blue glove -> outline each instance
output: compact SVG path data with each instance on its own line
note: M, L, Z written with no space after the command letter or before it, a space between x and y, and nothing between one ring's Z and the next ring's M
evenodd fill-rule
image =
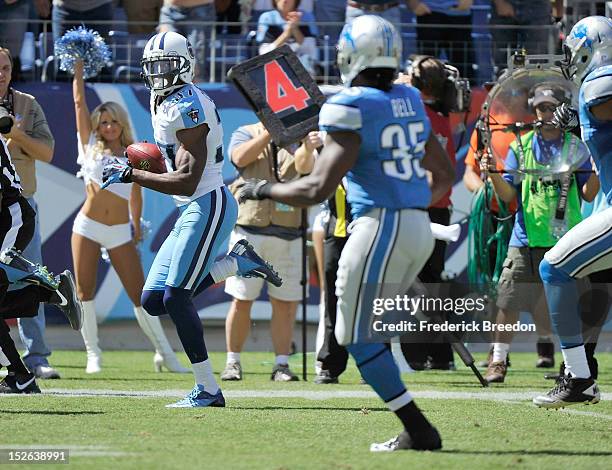
M133 168L127 164L116 159L111 163L106 165L103 169L102 183L101 189L107 188L110 184L119 183L130 183L132 175Z

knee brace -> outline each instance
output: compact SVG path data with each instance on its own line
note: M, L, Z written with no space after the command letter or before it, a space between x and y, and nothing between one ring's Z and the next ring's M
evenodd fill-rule
M159 316L164 315L168 313L165 308L164 303L164 296L165 292L160 290L152 290L154 291L143 290L141 297L141 304L148 314L154 316Z

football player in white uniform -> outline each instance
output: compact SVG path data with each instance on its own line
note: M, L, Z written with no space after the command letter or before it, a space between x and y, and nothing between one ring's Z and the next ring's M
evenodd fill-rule
M237 203L222 181L223 154L222 145L223 131L219 114L212 100L193 84L195 61L191 46L186 38L174 31L154 35L145 46L142 62L144 82L151 91L151 112L155 140L165 158L167 173L159 174L134 169L118 161L104 168L104 185L133 181L145 187L173 196L180 213L172 231L159 250L148 275L142 294L142 305L149 314L156 316L168 313L175 324L180 340L191 362L195 378L195 387L185 398L168 407L192 407L225 406L225 400L214 377L205 345L202 326L191 297L232 275L259 276L279 286L282 282L278 276L253 250L244 240L239 241L227 256L216 262L215 257L223 247L237 219Z

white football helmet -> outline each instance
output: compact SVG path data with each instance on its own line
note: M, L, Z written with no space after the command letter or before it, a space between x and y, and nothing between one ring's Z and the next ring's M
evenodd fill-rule
M365 15L356 19L350 24L345 25L340 36L337 48L337 62L343 83L347 86L351 86L351 81L363 70L370 68L390 68L398 70L400 66L402 53L402 43L401 36L390 22L378 16L370 15Z
M566 78L573 81L579 86L590 72L603 65L612 64L612 19L601 16L589 16L576 23L565 40L563 47L565 58L562 62L561 67Z
M154 93L159 96L166 96L175 90L193 81L195 69L195 57L190 43L185 37L175 32L162 32L150 38L145 47L141 63L143 68L142 77L146 86Z

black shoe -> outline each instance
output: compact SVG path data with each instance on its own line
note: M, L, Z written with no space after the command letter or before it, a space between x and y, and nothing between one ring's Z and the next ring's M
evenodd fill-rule
M11 373L0 382L0 393L7 394L37 394L42 392L36 383L35 378L33 373L15 375Z
M336 376L332 376L328 370L321 370L316 376L314 380L315 385L316 384L338 384L338 377Z
M73 276L71 272L67 270L58 276L59 278L59 285L56 291L53 293L49 303L53 304L60 308L68 320L72 328L77 331L81 329L83 315L81 302L78 298L76 292L76 288Z
M388 452L411 449L416 450L438 450L442 448L442 443L441 438L436 428L432 426L427 431L421 432L414 438L406 431L404 431L396 437L384 443L375 443L370 446L370 452Z
M537 342L536 347L538 358L536 364L536 368L553 368L555 363L554 358L554 343L549 341L545 342Z
M562 408L566 406L583 403L586 404L597 404L600 400L600 393L597 385L592 378L585 379L583 378L574 378L564 375L557 383L547 394L538 396L533 399L533 403L537 406L545 408Z

